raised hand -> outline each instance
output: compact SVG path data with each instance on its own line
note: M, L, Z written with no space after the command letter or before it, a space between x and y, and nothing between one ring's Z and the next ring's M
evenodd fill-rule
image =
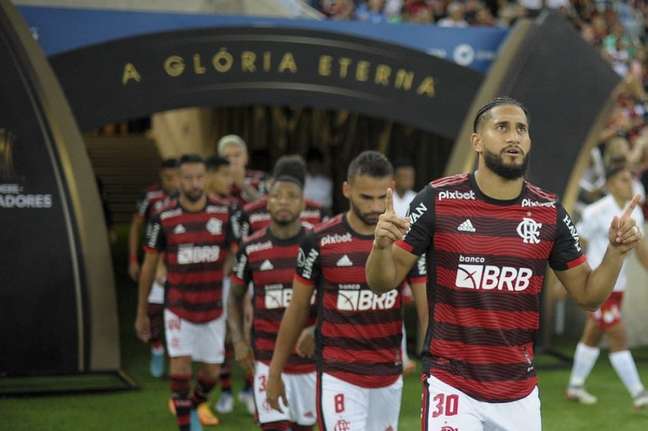
M388 188L385 200L386 208L385 212L380 216L375 231L375 237L374 244L377 249L384 249L390 247L396 241L402 239L407 232L410 226L409 219L401 217L396 214L393 204L393 192L391 188Z
M625 254L637 246L642 237L641 231L632 217L632 213L639 204L641 200L640 195L635 195L626 207L621 215L614 218L609 229L609 241L611 246L618 250L621 254Z

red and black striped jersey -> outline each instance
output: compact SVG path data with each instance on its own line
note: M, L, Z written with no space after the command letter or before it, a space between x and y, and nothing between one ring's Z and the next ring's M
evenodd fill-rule
M505 201L492 199L481 193L471 173L434 180L420 192L410 205L409 215L411 227L404 239L396 244L414 255L427 255L429 324L424 355L424 370L476 399L492 402L503 402L521 399L530 393L537 383L534 365L534 338L539 327L541 294L547 263L555 270L566 270L585 262L575 227L566 211L553 195L526 181L519 197Z
M318 366L319 370L356 385L364 387L383 387L394 383L402 373L401 341L402 335L401 293L399 288L380 295L374 294L367 285L365 274L365 264L372 247L374 236L359 234L350 227L345 214L340 214L319 226L304 238L299 251L296 278L303 283L314 285L317 289L317 322Z
M151 219L155 212L159 211L164 205L169 196L159 185L151 185L146 191L137 204L137 214L147 222Z
M224 201L208 198L205 206L201 211L191 212L184 209L176 199L172 200L160 211L153 216L148 228L145 251L150 252L154 251L163 252L167 273L165 306L178 316L194 323L202 323L211 321L221 316L223 309L222 297L223 265L231 246L237 242L230 223L232 212L231 206Z
M271 218L267 208L267 196L245 205L239 215L238 220L241 230L241 238L245 238L266 227L271 224ZM328 210L316 202L306 199L304 203L305 207L300 216L301 221L314 226L328 219L329 215Z
M269 365L275 348L275 342L284 312L292 297L292 283L294 276L299 246L307 231L305 227L295 237L287 239L280 239L275 237L269 228L265 228L243 241L238 252L231 283L246 286L252 281L253 287L253 303L254 315L252 324L253 336L253 346L255 359ZM315 362L311 359L303 358L294 353L289 358L283 372L290 373L307 373L315 370ZM306 326L314 325L314 316L308 322Z

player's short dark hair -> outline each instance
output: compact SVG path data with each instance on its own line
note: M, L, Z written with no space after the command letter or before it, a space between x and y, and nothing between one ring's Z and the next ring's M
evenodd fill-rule
M174 158L167 158L162 161L160 169L174 169L178 167L179 166L178 159Z
M512 98L508 97L497 97L486 104L479 109L474 119L473 126L473 132L477 132L480 125L483 121L489 117L489 114L492 109L498 106L507 105L513 105L518 107L522 109L525 114L527 118L527 122L530 123L529 113L524 105L520 102Z
M229 166L230 162L225 158L217 155L213 155L206 159L206 164L207 170L211 171L215 171L222 167L223 166Z
M618 174L628 169L628 165L625 160L625 159L622 158L614 160L606 167L605 172L605 177L606 181L609 180Z
M382 178L393 175L393 167L387 158L382 153L375 151L369 150L361 153L350 162L347 173L347 180L350 181L355 177L359 175L364 175L375 178Z
M272 175L275 181L288 181L296 183L300 188L304 188L306 172L306 165L302 157L298 155L287 155L279 158L275 164Z
M198 163L205 165L206 165L206 163L203 157L198 154L192 153L190 154L185 154L181 156L179 162L179 166L181 166L185 164Z

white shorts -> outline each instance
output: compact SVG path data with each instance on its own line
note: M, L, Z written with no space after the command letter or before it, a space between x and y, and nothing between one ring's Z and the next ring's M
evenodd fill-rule
M224 362L225 352L224 348L226 320L222 314L218 319L201 324L192 323L179 317L168 309L164 309L165 331L168 353L170 357L191 356L193 361L211 364L221 364Z
M397 381L388 386L380 388L366 388L354 385L327 374L323 373L319 383L321 392L319 401L320 405L321 422L324 426L322 431L374 431L397 430L399 419L403 381L400 375Z
M165 290L163 285L162 285L157 280L153 282L148 298L148 303L157 304L164 304L164 298Z
M540 402L537 387L525 398L512 402L494 403L479 401L454 388L433 376L429 376L423 384L422 431L450 430L473 431L541 431Z
M257 361L255 365L254 385L254 395L257 408L259 423L263 424L280 421L288 421L296 423L303 426L313 426L316 422L316 391L315 387L316 377L316 372L297 374L282 373L282 379L284 384L288 406L282 406L283 412L272 409L267 402L266 386L269 367L264 363Z

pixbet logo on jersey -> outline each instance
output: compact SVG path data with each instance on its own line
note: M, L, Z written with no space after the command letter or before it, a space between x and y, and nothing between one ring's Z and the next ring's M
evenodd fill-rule
M456 191L441 191L438 195L438 201L449 199L454 200L475 200L476 198L474 191L471 190L466 192Z
M457 271L455 284L457 288L464 288L488 290L504 290L517 292L526 290L529 286L533 271L529 268L520 268L505 266L501 267L493 265L484 265L485 259L482 257L470 257L460 256Z
M340 289L338 293L337 304L337 309L343 311L385 310L393 308L396 303L398 291L394 290L378 295L369 290Z
M190 245L188 246L180 246L178 250L177 259L178 264L190 264L210 262L214 262L218 261L220 252L219 246L197 246L195 247Z

